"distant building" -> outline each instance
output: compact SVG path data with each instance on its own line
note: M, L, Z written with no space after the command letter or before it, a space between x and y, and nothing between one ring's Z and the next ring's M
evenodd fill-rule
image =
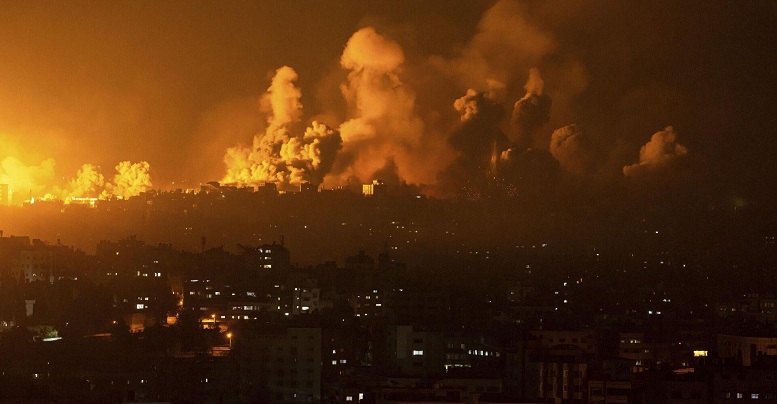
M366 255L364 250L360 250L358 255L352 256L346 258L346 268L351 269L356 269L360 270L369 269L374 269L375 265L374 259L370 256Z
M717 339L717 344L718 354L721 358L734 360L736 363L746 367L754 365L765 356L777 357L777 337L773 336L769 337L741 336L718 334Z
M371 184L364 184L362 187L362 194L367 197L380 196L385 196L387 193L387 188L385 184L382 180L378 179L374 179Z
M257 186L256 191L257 194L265 196L277 196L278 192L277 185L272 182L262 182Z
M245 330L243 334L235 336L235 353L239 359L242 384L241 390L249 400L267 402L297 402L304 403L320 401L321 382L322 332L320 328L290 328L277 333L260 332L256 330Z
M299 188L300 193L315 193L318 191L318 187L308 182L302 182L304 183L300 183L300 190Z
M243 256L246 261L246 265L252 268L266 270L288 270L290 266L290 254L289 249L285 248L282 240L281 244L274 243L272 244L266 244L256 247L240 246L244 251Z
M388 368L403 375L427 377L442 374L445 370L446 351L444 333L435 331L420 331L411 326L397 326L388 328L386 343L387 363Z
M317 311L320 306L320 290L317 286L316 282L312 280L308 280L304 285L294 288L292 295L292 314L295 315L310 313Z
M564 350L572 346L578 348L588 354L593 354L597 353L597 346L598 336L594 329L587 328L580 330L535 330L530 333L542 340L543 345L551 350L557 349Z

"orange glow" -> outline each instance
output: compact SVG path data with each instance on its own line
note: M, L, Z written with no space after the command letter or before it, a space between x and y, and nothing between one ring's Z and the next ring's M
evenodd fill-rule
M46 159L36 165L29 165L24 161L13 156L0 156L0 183L8 186L7 200L9 205L33 204L37 201L49 201L60 200L67 204L73 203L94 206L97 200L114 198L123 199L138 195L151 188L150 164L144 161L134 164L128 161L121 162L115 166L116 173L111 180L106 181L98 166L90 164L83 164L72 178L57 177L55 160L51 158Z

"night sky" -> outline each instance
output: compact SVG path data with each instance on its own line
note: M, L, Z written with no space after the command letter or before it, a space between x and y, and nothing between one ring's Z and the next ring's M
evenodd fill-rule
M378 176L403 182L435 197L465 194L483 178L499 176L522 187L536 180L546 192L601 194L616 189L654 189L664 183L720 203L764 203L774 201L777 68L777 4L759 1L543 2L424 1L42 2L6 2L0 6L0 177L18 195L91 196L108 193L131 195L146 189L192 188L212 179L252 186L267 179L289 189L307 181L333 187Z

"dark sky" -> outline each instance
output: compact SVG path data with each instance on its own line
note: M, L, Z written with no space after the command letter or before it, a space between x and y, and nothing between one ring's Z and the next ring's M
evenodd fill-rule
M304 111L298 121L289 122L289 129L300 131L315 118L342 132L342 147L324 184L335 185L351 174L366 180L380 167L389 166L407 183L430 185L465 153L448 144L450 134L469 130L453 104L471 88L505 109L498 127L513 140L528 136L532 149L549 150L554 130L576 123L579 132L555 157L567 173L586 184L684 175L702 191L724 198L758 198L770 196L777 169L774 159L777 95L777 6L772 2L749 1L553 2L410 1L58 2L9 2L0 3L0 159L5 160L0 172L6 182L25 174L27 188L57 193L85 162L99 166L107 181L118 161L149 161L154 188L172 188L225 178L225 150L238 144L250 148L253 136L267 131L269 111L261 101L277 69L287 65L296 71ZM547 118L530 127L512 124L513 104L533 91L553 101ZM350 38L368 26L378 34L350 47L356 53L371 48L367 58L348 68L340 62ZM369 61L391 54L398 46L402 56L399 65L372 67ZM543 79L539 90L524 89L533 67ZM640 149L652 140L657 154L640 157ZM346 121L362 128L360 132L342 126ZM53 168L42 162L50 157L56 162Z

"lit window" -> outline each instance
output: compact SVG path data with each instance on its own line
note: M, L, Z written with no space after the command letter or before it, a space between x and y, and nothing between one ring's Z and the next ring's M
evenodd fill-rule
M351 396L346 396L346 401L350 402L353 401L353 397Z
M413 356L422 356L424 352L422 351L424 350L413 350Z

